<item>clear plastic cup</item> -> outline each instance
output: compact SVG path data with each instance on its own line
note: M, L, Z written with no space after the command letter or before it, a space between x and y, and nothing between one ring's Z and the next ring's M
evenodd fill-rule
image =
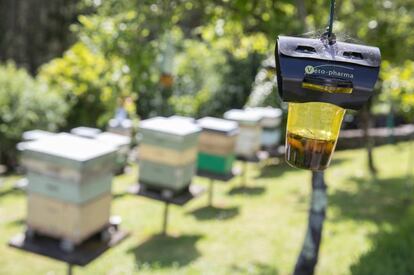
M314 171L320 171L324 170L329 166L337 141L343 118L345 114L346 110L338 106L327 103L312 102L310 103L289 103L287 130L286 143L286 160L291 166Z

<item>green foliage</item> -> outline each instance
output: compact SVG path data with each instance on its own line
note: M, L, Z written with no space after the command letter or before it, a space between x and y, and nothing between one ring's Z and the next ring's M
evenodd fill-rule
M245 104L251 92L253 82L259 66L262 56L258 54L252 54L246 50L246 56L242 58L236 56L226 49L218 49L214 47L214 43L208 43L204 41L188 40L184 44L184 50L177 58L176 84L170 102L174 107L174 111L180 114L197 117L208 116L221 116L226 111L232 108L242 108ZM241 48L239 52L244 52Z
M131 83L129 67L120 58L106 58L97 51L92 50L82 43L77 43L62 56L64 57L55 59L41 68L38 77L50 85L54 89L59 90L71 107L71 110L67 118L67 123L70 127L82 125L104 127L109 119L113 116L120 100L131 95ZM133 108L130 112L136 112Z
M79 17L80 24L72 28L82 42L90 48L100 52L107 59L121 60L128 66L131 79L131 89L137 99L138 95L140 99L136 102L138 115L142 117L147 117L162 108L168 98L168 93L164 94L158 84L161 74L159 59L162 53L163 43L162 39L172 20L172 13L179 10L172 7L165 1L142 1L119 0L115 1L86 1L86 4L93 6L96 10L95 14Z
M370 251L368 252L359 259L358 263L353 265L351 269L353 275L387 275L391 274L400 275L407 275L414 274L414 249L414 237L413 233L414 227L414 207L403 218L400 226L398 226L390 232L386 232L376 237L374 244Z
M388 103L392 109L400 113L405 115L409 120L414 118L414 61L406 61L403 65L399 66L394 66L387 62L383 62L381 73L382 83L382 88L383 92L380 98L382 103Z
M21 69L17 69L13 64L10 63L0 66L0 162L11 167L16 164L16 145L21 139L22 133L27 130L40 129L54 131L64 123L64 115L67 109L67 105L61 96L57 94L55 90L49 90L47 85L43 84L38 81L33 79L27 72Z
M137 114L143 117L176 113L189 116L218 115L231 108L240 108L247 104L278 105L276 93L269 93L268 85L273 81L271 75L264 83L254 83L260 75L255 76L264 57L273 55L275 36L279 34L297 35L306 31L321 32L327 24L329 9L329 1L317 0L311 2L302 0L291 1L287 0L275 1L270 0L256 1L239 0L235 1L141 0L111 0L103 1L83 0L83 5L90 14L79 17L79 24L72 27L81 42L92 52L104 58L108 67L113 67L113 63L122 62L129 70L129 78L125 94L133 94L137 99ZM413 18L414 6L409 0L385 1L357 1L346 0L337 1L335 31L340 40L360 41L380 47L384 58L395 64L399 64L407 58L414 58L413 52L399 50L414 47ZM162 64L168 50L168 43L172 43L176 49L174 77L175 85L170 89L163 88L159 82L163 71ZM70 123L82 123L102 125L109 115L91 117L89 121L71 114ZM97 113L109 113L113 110L97 108ZM79 109L91 105L80 105L72 112L79 115ZM169 42L165 38L167 33L173 37L173 42ZM103 104L104 108L112 108L113 104ZM77 75L68 76L77 81ZM78 64L79 71L84 65ZM405 112L407 107L399 110ZM113 84L103 85L113 87ZM97 92L91 92L93 97Z
M201 116L210 112L214 107L209 104L213 96L221 91L221 85L224 81L224 75L229 68L225 54L221 50L214 51L208 44L189 39L182 42L180 46L181 50L175 59L175 84L173 88L173 95L170 99L170 103L173 107L174 112L181 115L192 116Z

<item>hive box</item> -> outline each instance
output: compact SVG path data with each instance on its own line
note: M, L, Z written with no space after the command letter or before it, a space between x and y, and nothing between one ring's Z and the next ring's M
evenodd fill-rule
M193 118L184 116L174 115L172 117L171 115L168 119L180 120L186 122L192 123L196 123L196 120Z
M161 189L168 189L177 192L185 189L190 184L194 174L198 139L201 129L196 125L184 119L167 118L157 117L142 122L139 129L141 139L139 153L140 163L139 172L139 181L154 188Z
M45 137L50 137L54 135L55 135L55 133L42 130L31 130L23 133L22 137L23 141L33 141L38 140Z
M133 129L133 125L132 120L128 119L118 120L120 119L111 119L108 124L107 131L113 133L122 135L127 137L131 137L132 135Z
M105 133L101 133L96 136L96 140L112 146L115 146L117 149L117 151L115 163L115 172L117 172L123 170L126 165L128 161L128 157L129 149L131 142L131 138L127 136L122 135L108 132L103 132Z
M86 138L96 138L98 134L100 134L102 131L100 129L88 127L76 127L78 128L73 128L70 132L71 134Z
M210 173L227 175L228 174L232 172L233 165L235 158L234 154L224 156L218 155L209 154L201 152L200 152L198 156L198 165L197 167L199 171L210 172Z
M223 115L226 119L238 122L240 131L237 139L235 151L236 155L249 158L253 158L260 149L261 145L261 140L262 130L261 123L262 117L254 112L250 112L243 110L234 110L230 110Z
M235 157L234 158L235 151L236 139L239 132L238 124L236 122L209 117L198 120L198 124L203 130L200 136L198 160L197 166L198 170L218 174L226 174L231 173L232 168Z
M34 193L66 202L77 204L81 204L93 199L103 194L111 192L112 176L110 173L100 175L100 176L91 178L87 181L75 182L61 179L56 181L56 178L45 176L38 173L28 171L27 178L29 183L27 189L29 193Z
M168 148L164 148L152 145L150 145L143 143L145 144L141 144L138 150L139 152L139 156L140 160L144 160L172 166L183 166L192 163L194 163L197 157L197 148L195 147L189 148L185 150L181 151Z
M283 112L279 109L270 107L258 107L256 108L248 108L247 111L256 113L262 117L261 125L263 130L261 138L261 143L263 147L268 148L277 146L280 142L281 138L281 133L280 126Z
M140 137L141 144L145 144L182 151L197 146L199 136L201 129L196 125L186 121L182 120L171 119L160 117L149 119L141 122L139 129L141 138Z
M108 193L81 205L63 202L55 199L50 198L33 193L29 193L28 198L27 219L26 221L28 228L36 232L49 236L73 242L75 245L79 244L101 230L108 223L110 215L110 209L111 195Z
M269 107L254 107L256 108L251 108L245 109L249 112L257 113L258 115L262 117L261 124L262 128L276 128L280 126L282 118L283 113L281 109Z
M139 181L154 188L159 189L168 189L177 192L183 190L190 184L195 171L195 164L193 163L183 166L172 166L148 161L140 160L139 165L140 168L139 173Z
M88 182L92 179L105 175L111 175L114 166L116 147L112 146L89 139L83 138L68 134L63 133L50 137L44 138L40 140L26 143L23 150L22 162L28 170L44 176L53 178L57 181L68 181L81 184Z
M200 136L199 145L198 147L200 152L204 152L216 155L220 155L235 154L235 147L238 135L239 134L228 136L218 133L207 131L203 131Z

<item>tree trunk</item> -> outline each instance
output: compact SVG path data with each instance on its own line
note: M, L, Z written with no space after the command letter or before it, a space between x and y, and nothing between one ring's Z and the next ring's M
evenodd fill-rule
M374 176L376 176L377 172L377 170L374 161L373 152L374 142L369 133L369 129L372 127L372 123L371 106L371 102L369 102L369 103L365 105L361 113L362 121L362 126L365 143L365 144L367 151L368 166L370 173Z
M39 66L53 58L62 54L65 49L71 44L71 38L69 28L70 24L76 22L77 12L78 14L77 5L80 0L18 0L2 0L0 3L0 61L4 62L12 59L18 66L27 68L33 74L35 74Z
M315 267L318 261L318 257L321 240L322 237L323 225L325 219L327 204L327 187L324 180L324 172L312 172L312 188L311 203L309 213L309 218L308 227L302 249L295 267L294 275L310 275L314 274Z
M308 27L306 21L307 14L306 10L305 1L303 0L295 0L295 1L297 8L298 16L300 20L301 24L302 22L302 27L304 31L308 31Z

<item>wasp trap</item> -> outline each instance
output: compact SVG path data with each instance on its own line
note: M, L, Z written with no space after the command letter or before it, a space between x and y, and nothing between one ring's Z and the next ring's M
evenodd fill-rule
M371 98L375 84L378 78L380 67L381 57L379 48L336 41L332 36L324 36L318 39L278 36L276 48L276 60L278 87L281 98L289 103L286 144L286 161L294 167L318 171L324 170L328 167L337 142L342 122L346 109L359 110Z

